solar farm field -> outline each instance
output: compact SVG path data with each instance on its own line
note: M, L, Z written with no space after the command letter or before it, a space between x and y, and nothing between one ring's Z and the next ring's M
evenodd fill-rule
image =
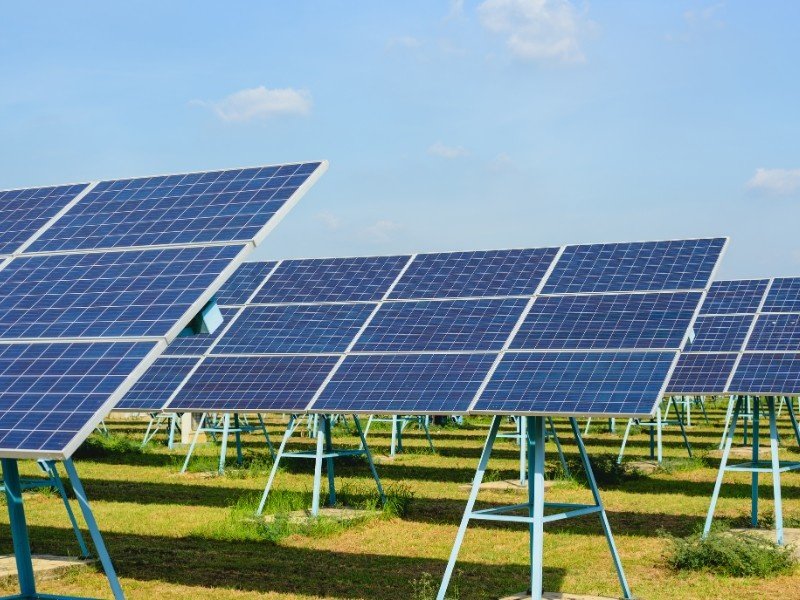
M283 462L266 513L278 516L269 525L251 518L272 463L261 438L245 436L245 466L237 469L231 451L225 475L214 474L220 446L211 443L201 446L187 474L178 474L186 448L167 449L162 435L140 452L138 448L146 422L133 419L108 420L109 438L97 434L75 455L87 493L128 597L170 599L202 598L241 599L373 598L423 600L433 598L450 552L490 420L473 416L462 426L432 427L436 454L430 452L422 432L411 426L404 435L405 453L388 458L389 431L386 425L373 424L369 437L391 508L347 526L323 518L314 525L290 524L282 515L310 504L313 461ZM664 465L650 474L612 468L625 424L620 420L616 434L607 433L605 422L596 421L586 440L630 586L637 599L662 599L800 597L800 571L768 578L723 576L709 572L679 571L669 567L670 535L684 537L702 527L719 461L718 446L724 418L724 403L709 406L710 425L697 413L688 432L696 458L687 459L677 427L664 428ZM525 526L473 522L467 532L449 598L485 600L524 591L529 567L528 535ZM544 547L544 586L546 590L619 597L619 588L596 514L546 525ZM79 551L59 496L50 491L27 491L25 498L33 553L62 555ZM546 494L550 502L586 502L591 494L580 478L576 449L565 420L555 420L574 479L563 478L553 443L547 443L547 471L553 481ZM361 458L337 461L337 483L341 501L353 507L373 506L377 496L366 465ZM745 527L750 506L750 473L726 474L715 522ZM109 598L103 571L81 568L40 584L40 592ZM492 483L518 478L519 452L513 440L499 439L485 481ZM784 517L788 528L800 521L800 475L786 472L783 477ZM523 491L486 489L479 497L481 507L525 501ZM625 465L647 458L647 434L635 433L628 444ZM766 520L772 515L771 482L766 475L761 484L761 516ZM336 445L356 447L355 435L340 424L333 429ZM12 553L7 513L0 510L2 553ZM273 440L278 440L285 425L277 415L266 421ZM22 475L34 476L39 472L33 462L21 462ZM313 448L312 438L296 435L292 445ZM780 422L782 439L792 440L785 412ZM795 445L787 443L780 457L797 459ZM15 580L2 582L0 592L16 593ZM512 432L512 424L504 422L503 431Z

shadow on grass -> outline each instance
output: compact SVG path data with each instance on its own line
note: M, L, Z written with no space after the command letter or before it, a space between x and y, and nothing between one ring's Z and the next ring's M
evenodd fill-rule
M228 542L205 538L185 538L109 533L104 535L119 576L142 581L160 581L178 585L213 588L224 588L263 593L297 594L307 596L348 599L353 597L407 600L413 597L413 582L429 572L437 583L445 569L445 560L418 558L385 554L339 552L292 547L260 542ZM526 587L529 566L522 564L490 565L472 562L460 562L460 600L482 600L520 591ZM64 548L75 544L69 529L32 526L30 530L33 549L37 553L64 554ZM563 569L545 568L544 579L546 590L560 590L565 574ZM0 527L0 551L11 552L10 531L6 524ZM59 583L53 582L47 588L57 588Z

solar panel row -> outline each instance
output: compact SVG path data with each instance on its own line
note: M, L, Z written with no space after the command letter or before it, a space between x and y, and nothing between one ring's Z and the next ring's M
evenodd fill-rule
M702 316L694 323L695 337L681 357L668 387L670 393L708 395L733 393L740 394L794 395L800 393L800 363L797 359L800 352L800 278L777 278L770 280L748 280L715 282L711 287L706 301L701 310Z
M313 163L143 178L0 192L0 217L4 222L0 240L0 258L7 257L0 268L0 457L68 457L179 331L202 307L248 253L326 168L325 163ZM197 360L156 360L156 368L133 391L134 398L148 396L174 385L177 369ZM204 346L196 341L174 344L200 353Z
M723 249L725 239L600 245L522 250L416 255L409 265L407 256L282 261L258 284L235 275L228 287L248 289L252 301L241 306L235 320L199 363L196 372L174 391L168 410L228 410L419 413L502 412L589 414L646 414L652 410L695 315L700 300ZM247 294L229 288L220 292L240 299ZM248 267L258 277L268 268ZM555 261L560 251L568 266Z

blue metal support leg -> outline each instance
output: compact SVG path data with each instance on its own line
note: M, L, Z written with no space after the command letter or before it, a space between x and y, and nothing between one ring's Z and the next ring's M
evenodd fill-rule
M257 416L259 423L260 428L264 435L271 457L274 461L276 454L275 449L272 443L267 429L262 415L259 413Z
M362 429L358 415L353 414L353 418L356 430L361 442L361 446L364 450L371 473L376 483L381 503L383 506L387 500L379 477L370 451L366 441L366 436Z
M777 429L775 405L775 397L768 397L767 400L770 423L770 445L771 461L773 484L774 510L774 518L776 530L776 543L782 546L784 541L783 537L783 522L782 501L781 480Z
M243 454L241 437L242 431L240 420L238 413L234 413L234 431L237 455L237 465L241 467L243 464Z
M262 516L267 499L279 467L280 461L284 454L286 445L291 437L299 421L295 415L291 415L285 432L280 444L276 455L258 508L256 512L257 516Z
M719 469L712 494L711 501L707 515L703 531L703 538L707 537L710 531L722 483L734 437L737 423L740 411L743 406L743 396L737 397L727 432Z
M107 578L115 600L124 600L125 597L101 534L91 509L84 489L71 459L65 459L64 465L93 542Z
M760 413L759 398L755 396L752 407L753 412L752 423L752 460L753 464L757 464L759 460L760 428ZM751 474L751 526L755 529L758 525L758 495L759 475L758 471L753 470Z
M58 472L57 466L55 461L48 460L43 462L53 485L61 497L65 506L66 511L80 548L82 558L90 558L90 553L83 536L74 513L71 507L64 487Z
M545 421L543 417L524 417L527 422L527 443L529 460L528 464L529 502L528 510L530 519L529 528L530 560L530 583L531 597L537 599L541 598L543 590L543 571L544 481L545 429Z
M5 491L8 508L11 532L16 563L21 598L36 598L36 590L29 537L25 515L17 461L13 459L2 458L2 466Z
M207 418L207 413L203 413L200 418L191 443L187 452L187 455L183 465L180 471L181 474L185 473L187 469L193 453L195 449L199 436L203 427L203 425Z
M327 415L323 417L323 428L325 439L325 451L327 455L326 462L326 467L329 490L329 506L333 507L336 503L335 478L334 473L334 463L331 425L331 418Z
M226 413L223 417L223 426L218 469L218 474L224 474L227 450L228 438L230 427L230 414Z

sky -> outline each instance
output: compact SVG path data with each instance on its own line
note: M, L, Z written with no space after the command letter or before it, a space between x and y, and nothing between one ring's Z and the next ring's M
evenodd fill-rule
M168 173L326 159L330 169L254 255L259 258L365 255L727 235L732 241L718 276L726 278L800 275L800 80L798 76L800 1L673 2L532 0L324 0L193 2L6 2L0 22L0 189Z

